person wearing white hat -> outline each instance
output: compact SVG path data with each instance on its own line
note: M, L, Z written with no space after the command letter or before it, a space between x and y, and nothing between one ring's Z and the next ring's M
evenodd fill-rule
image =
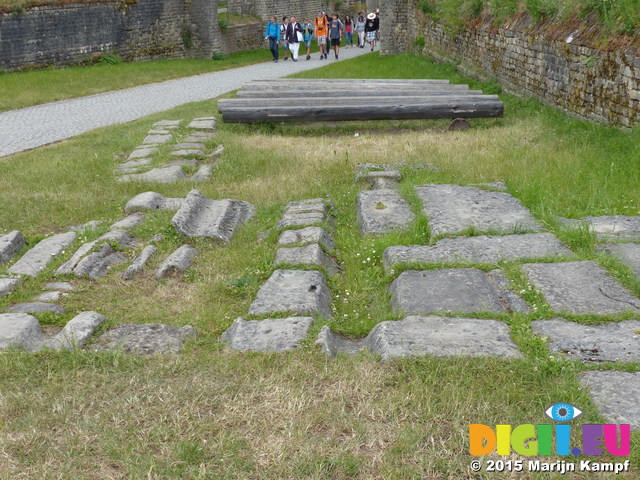
M366 41L371 45L371 51L374 51L376 40L377 33L376 24L376 14L372 12L367 15L367 20L365 25L365 29Z

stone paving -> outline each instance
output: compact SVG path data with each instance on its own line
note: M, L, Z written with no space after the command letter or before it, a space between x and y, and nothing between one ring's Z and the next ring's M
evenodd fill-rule
M74 99L61 101L7 112L0 114L0 157L59 141L101 127L133 121L148 115L164 111L183 104L212 99L238 88L244 83L250 80L276 78L325 65L311 62L281 62L276 65L269 62L146 85ZM347 49L341 52L341 58L347 59L369 53L366 49ZM270 55L265 48L265 59Z

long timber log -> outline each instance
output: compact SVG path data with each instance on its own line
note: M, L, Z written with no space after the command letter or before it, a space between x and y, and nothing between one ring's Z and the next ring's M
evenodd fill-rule
M451 96L454 95L482 95L482 91L474 90L460 90L456 91L448 90L431 90L427 91L405 90L368 90L346 89L338 89L334 90L311 90L307 91L299 90L284 90L274 91L270 90L254 91L239 90L237 93L237 98L292 98L305 97L309 98L328 97L388 97L392 96L399 97L433 95Z
M499 100L498 95L448 95L445 97L441 95L432 95L426 94L421 96L401 97L371 97L337 98L332 97L310 98L246 98L224 99L219 100L217 104L219 113L223 113L227 108L246 107L289 107L296 106L310 108L317 106L372 105L408 105L438 101L465 101L482 102Z
M289 84L284 81L279 83L255 83L253 82L242 85L242 89L248 91L255 91L266 90L270 91L291 90L307 90L311 91L318 90L330 91L338 89L367 90L376 91L388 89L412 91L449 91L468 90L470 86L462 84L435 84L413 85L381 84L372 84L366 83L358 84L334 82L328 82L315 84L303 83Z
M406 84L415 84L419 85L428 84L449 84L449 80L445 79L350 79L346 78L334 79L308 78L274 78L272 79L261 79L253 80L252 83L280 83L284 82L297 83L322 83L333 82L352 83L356 84L365 83Z
M279 122L353 121L372 120L380 120L465 118L494 118L502 116L504 107L502 101L461 101L442 101L426 102L410 105L360 105L301 107L238 107L226 108L223 114L223 120L230 123Z

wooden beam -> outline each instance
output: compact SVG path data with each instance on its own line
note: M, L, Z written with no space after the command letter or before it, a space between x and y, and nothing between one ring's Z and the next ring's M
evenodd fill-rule
M444 90L448 91L469 90L468 85L462 84L435 84L413 85L384 84L380 83L361 83L359 84L347 83L331 80L320 83L288 83L284 81L276 83L263 83L251 82L243 85L242 89L246 91L255 91L268 90L272 91L287 90L328 90L341 89L364 90L393 90L398 89L410 91L428 91L432 90L439 91Z
M343 97L380 97L397 96L395 97L410 96L439 95L443 96L460 95L482 95L482 91L476 90L431 90L427 91L405 90L380 90L335 89L331 90L280 90L276 91L270 90L254 91L240 90L236 93L238 98L296 98L300 97L315 98L330 97L334 98Z

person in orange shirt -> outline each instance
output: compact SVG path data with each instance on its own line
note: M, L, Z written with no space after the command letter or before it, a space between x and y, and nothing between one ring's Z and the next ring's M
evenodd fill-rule
M327 22L325 14L323 11L318 11L317 17L314 20L314 24L315 34L317 41L321 54L320 59L326 59L328 51L327 46Z

